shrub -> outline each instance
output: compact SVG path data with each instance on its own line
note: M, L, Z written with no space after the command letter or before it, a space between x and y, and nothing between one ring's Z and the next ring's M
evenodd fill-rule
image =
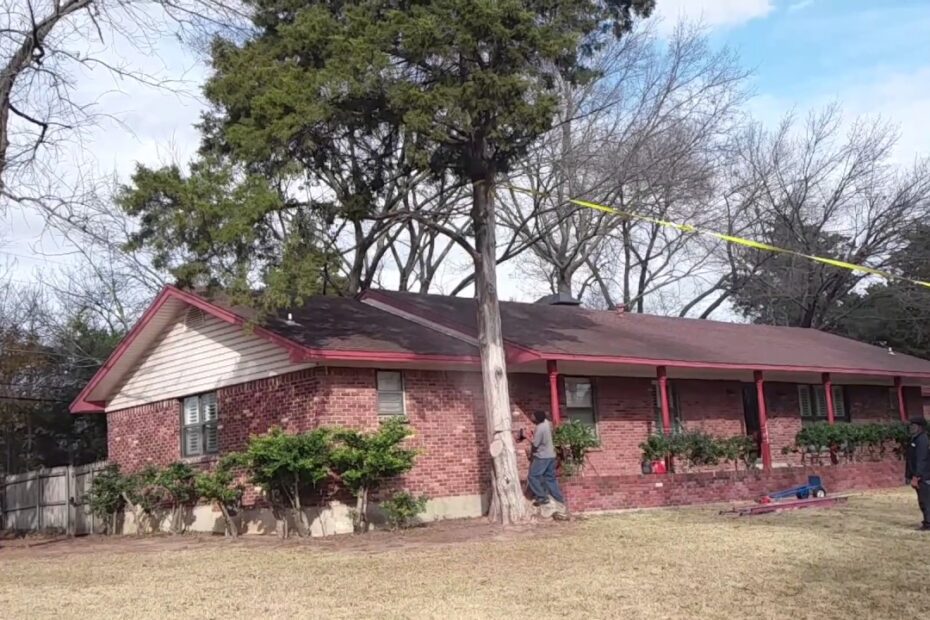
M223 516L225 527L225 534L234 538L238 537L239 529L236 518L241 509L243 490L242 486L236 483L233 469L235 464L235 459L224 458L212 472L202 472L195 478L195 484L198 495L218 508Z
M245 451L227 456L224 463L228 468L239 467L246 470L250 482L262 488L281 524L281 537L288 537L288 513L292 514L300 536L309 535L310 522L303 508L302 497L309 490L319 488L331 475L332 431L326 427L299 434L288 434L279 428L273 428L267 434L251 437Z
M331 456L331 461L334 472L341 484L355 496L357 501L353 517L353 527L356 532L366 532L368 528L367 510L369 493L386 479L403 474L411 469L415 461L416 451L402 448L400 444L412 433L404 418L393 418L381 424L378 431L370 433L361 432L353 429L341 429L333 431L335 443Z
M429 498L425 494L417 497L406 491L400 491L395 493L388 499L381 502L380 507L384 511L388 524L392 530L405 529L412 525L416 516L424 511Z
M591 450L600 446L600 442L593 427L578 420L570 420L561 424L555 429L553 439L559 453L563 467L567 474L571 475L583 469L588 454Z
M639 447L643 454L643 461L651 463L666 458L670 452L669 437L663 434L653 434L648 437L646 441L640 444Z
M147 528L152 531L157 530L158 520L155 514L156 509L160 506L163 500L163 490L158 484L159 470L152 465L148 465L143 469L128 477L124 497L126 501L126 505L133 513L137 534L141 535Z
M664 459L680 457L693 467L717 465L722 461L735 463L736 468L741 461L749 469L755 462L757 450L754 440L750 437L742 435L725 438L715 437L701 431L691 431L683 430L668 436L661 434L651 435L639 446L643 454L643 460L651 462Z
M161 503L170 507L171 511L170 527L173 534L182 533L186 527L183 520L184 510L196 503L198 496L195 480L195 472L190 466L184 463L176 462L157 472L153 483L160 488L159 494L161 499Z
M889 444L897 456L903 456L908 440L907 425L900 422L857 424L840 423L831 425L825 421L805 425L796 435L794 445L786 447L783 452L800 452L803 458L810 457L816 459L825 452L829 455L832 462L838 462L840 454L849 460L867 456L872 459L885 457Z
M110 535L115 534L118 514L126 505L126 495L130 482L129 478L121 473L118 465L110 464L96 474L92 481L90 491L86 498L92 513L104 521L106 534Z

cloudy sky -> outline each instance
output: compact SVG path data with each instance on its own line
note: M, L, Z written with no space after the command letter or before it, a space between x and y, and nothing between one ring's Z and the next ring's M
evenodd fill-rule
M803 111L839 101L848 115L878 114L898 125L902 136L895 157L905 164L930 150L930 2L924 0L719 0L658 0L659 29L669 29L678 18L702 21L716 46L731 46L754 73L752 111L759 119L773 122L788 111ZM86 137L79 152L66 154L72 162L126 179L136 162L156 164L171 160L186 161L197 147L197 134L193 127L203 107L197 89L208 71L199 58L169 36L154 42L158 54L142 54L124 45L108 53L154 73L184 79L182 93L171 93L115 80L102 70L80 75L80 95L121 121L102 123ZM68 261L68 249L43 229L40 219L26 212L7 213L6 235L0 238L0 263L8 264L19 282L35 281L43 271ZM506 271L501 281L503 297L527 298L530 292L510 283Z

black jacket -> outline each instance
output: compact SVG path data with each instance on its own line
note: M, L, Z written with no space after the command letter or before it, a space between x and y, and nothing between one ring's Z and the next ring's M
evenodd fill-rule
M926 480L930 481L930 443L926 432L922 431L917 435L912 437L907 449L906 470L906 477L908 481L915 476L922 480Z

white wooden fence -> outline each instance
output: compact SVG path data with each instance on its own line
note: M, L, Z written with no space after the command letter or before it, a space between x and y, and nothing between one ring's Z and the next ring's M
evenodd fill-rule
M55 530L75 535L103 532L103 522L92 514L84 499L96 474L106 466L106 461L80 466L67 466L37 470L21 474L8 475L0 480L0 528L15 531L38 531Z

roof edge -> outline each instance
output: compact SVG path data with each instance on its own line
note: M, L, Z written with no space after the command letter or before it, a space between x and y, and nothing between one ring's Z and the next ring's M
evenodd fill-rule
M545 358L557 361L570 361L613 364L621 364L645 366L665 366L671 368L690 368L695 369L794 372L827 373L841 375L868 375L880 377L897 377L923 379L930 379L930 373L920 373L864 368L839 368L833 367L780 365L766 364L746 364L715 362L697 362L677 360L614 356L580 355L561 353L541 353Z

